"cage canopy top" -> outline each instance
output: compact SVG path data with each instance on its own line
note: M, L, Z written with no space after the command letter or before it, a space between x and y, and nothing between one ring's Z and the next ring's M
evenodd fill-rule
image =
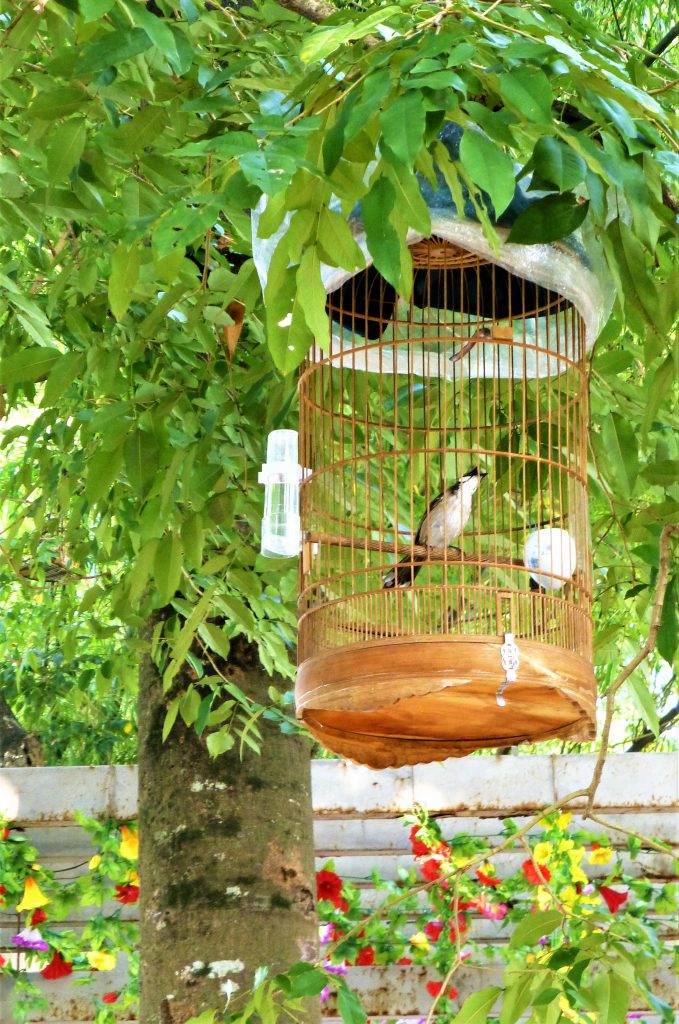
M514 326L512 292L534 286L535 314L531 319L522 315L520 329L527 345L534 350L520 370L524 377L544 377L554 372L550 354L560 352L561 344L552 314L559 299L572 304L583 318L588 352L611 312L613 290L599 245L584 228L556 242L531 244L507 243L506 239L515 220L545 193L527 190L528 181L517 182L510 206L496 219L489 198L483 194L484 204L502 242L495 252L486 238L466 189L462 186L465 208L459 211L442 173L437 169L436 187L418 173L417 180L431 217L431 237L447 242L487 262L487 269L468 274L457 290L465 292L465 308L456 304L453 287L441 288L441 294L418 295L416 278L411 299L407 302L393 292L387 314L375 329L382 341L393 339L393 372L406 372L410 357L402 343L406 336L398 324L408 322L408 344L414 343L413 320L420 320L419 336L431 351L431 340L444 344L461 333L457 328L461 323L468 332L475 322ZM365 258L366 268L357 273L321 264L321 276L327 295L350 285L355 295L368 294L379 274L373 269L359 202L348 217L349 227ZM356 350L353 369L375 370L368 340L356 331L356 322L339 322L333 317L330 345L333 352ZM253 213L253 256L263 289L266 285L271 258L289 223L289 214L276 232L266 239L258 236L258 223L266 204L265 198ZM473 376L513 376L518 368L512 365L511 353L494 347L492 355L479 344L466 370ZM459 160L463 128L448 121L438 135L453 160ZM496 279L490 275L497 267L505 271L504 302ZM410 229L406 242L411 246L422 240L424 236ZM330 206L339 211L341 203L333 198ZM475 302L470 306L469 288L475 293ZM386 290L383 286L381 302L384 309ZM492 293L493 305L486 301ZM520 305L525 309L525 296Z

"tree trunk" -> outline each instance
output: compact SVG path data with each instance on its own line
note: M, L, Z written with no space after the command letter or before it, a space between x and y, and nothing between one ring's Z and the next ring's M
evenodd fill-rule
M39 740L34 734L26 732L20 724L2 695L0 693L0 767L10 768L21 767L41 766L45 763L42 747Z
M273 974L299 960L314 960L317 952L309 748L304 738L281 734L276 725L259 719L264 739L261 757L245 747L241 761L237 747L212 761L203 739L179 720L164 745L161 740L167 697L153 663L146 657L141 668L139 706L141 945L141 1024L181 1024L206 1009L224 1010L229 980L239 986L231 1001L232 1010L251 984L256 967L266 965ZM226 672L249 697L266 703L270 680L259 663L255 646L236 640ZM313 1009L306 1019L316 1019Z

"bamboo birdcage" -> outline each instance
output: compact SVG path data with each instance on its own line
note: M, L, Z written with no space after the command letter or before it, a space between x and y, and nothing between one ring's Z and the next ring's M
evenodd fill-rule
M300 378L300 459L307 472L299 493L303 543L300 571L297 710L313 734L329 749L375 768L444 759L479 749L555 737L592 737L595 720L595 685L591 659L591 574L587 508L587 441L588 407L585 323L576 306L556 290L535 283L487 258L435 237L412 244L413 286L407 302L371 267L341 284L327 297L331 338L310 352ZM483 474L462 531L437 548L416 543L418 525L434 497L474 469ZM524 562L526 543L544 547L551 538L567 544L570 557ZM384 587L395 562L411 573L405 586Z

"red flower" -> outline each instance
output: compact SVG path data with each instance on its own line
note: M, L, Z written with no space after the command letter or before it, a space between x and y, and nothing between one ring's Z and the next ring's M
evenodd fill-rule
M489 876L484 873L479 869L476 870L476 875L480 883L484 885L492 887L498 887L501 883L501 879Z
M443 923L438 920L428 921L424 928L424 931L428 938L433 941L437 941L443 929Z
M73 970L72 963L65 961L59 952L55 952L50 963L45 966L40 972L43 977L47 980L56 980L67 976L71 974Z
M114 992L108 992L102 996L102 1001L108 1004L112 1004L116 1002L118 998L118 994Z
M0 885L0 895L4 895L6 892L6 888L4 885Z
M6 961L4 957L0 954L0 968L1 968L5 965Z
M443 989L443 982L437 982L431 981L426 984L427 992L433 997L439 996ZM458 995L458 990L452 985L447 991L443 992L444 998L455 999Z
M336 904L336 905L340 911L346 914L349 910L349 905L347 899L341 899L339 903L340 904Z
M34 910L31 916L30 923L31 927L35 927L35 926L44 922L47 918L47 913L41 908L37 908L39 909Z
M450 858L451 854L451 849L446 843L441 841L435 844L432 851L442 858L446 860Z
M0 839L5 840L9 837L10 829L11 828L4 828L0 833Z
M546 866L536 866L532 860L525 860L522 865L523 873L530 884L535 885L548 884L551 878L551 873Z
M622 892L606 886L602 885L599 888L599 893L604 900L609 910L612 914L617 912L623 904L627 901L628 895L628 891Z
M427 881L433 882L438 880L441 875L441 866L440 861L434 858L430 858L422 863L420 866L420 872Z
M396 963L396 965L403 966L407 966L412 965L413 960L408 957L402 956Z
M139 898L139 887L131 884L129 885L116 885L115 890L114 899L115 899L122 904L133 904L137 902Z
M370 945L360 951L356 959L356 966L364 966L373 965L375 958L375 954L374 950Z
M414 856L426 856L429 852L429 846L421 840L416 838L416 835L419 829L419 825L413 825L410 831L409 836Z
M317 900L327 900L333 903L336 907L340 907L343 902L341 897L342 885L342 880L337 874L331 871L323 870L316 873L317 887Z

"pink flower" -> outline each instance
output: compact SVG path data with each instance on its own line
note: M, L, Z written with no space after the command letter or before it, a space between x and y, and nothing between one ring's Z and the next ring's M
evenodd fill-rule
M39 951L47 951L49 947L47 942L43 939L41 933L36 929L25 928L17 934L10 937L10 942L19 947Z
M486 918L492 920L502 920L506 916L508 909L507 905L503 904L488 904L481 909L481 914Z

